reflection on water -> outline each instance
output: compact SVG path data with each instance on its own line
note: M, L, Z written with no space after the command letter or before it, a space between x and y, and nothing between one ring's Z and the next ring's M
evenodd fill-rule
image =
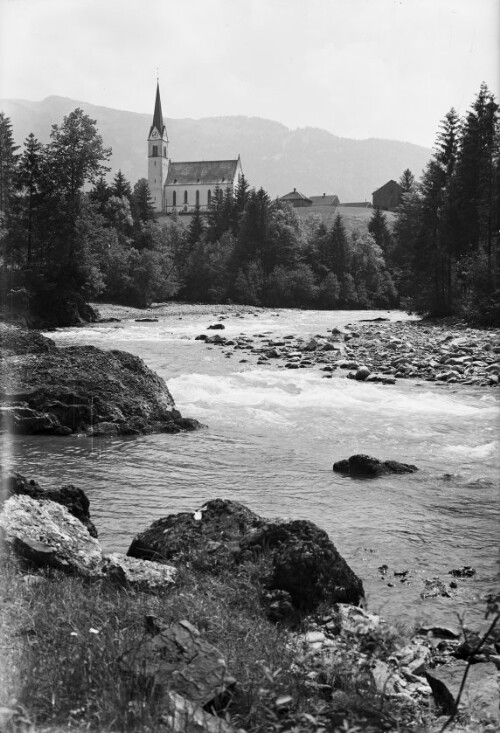
M74 483L88 492L93 517L106 550L126 551L134 534L162 515L195 508L208 499L220 497L242 501L263 515L311 519L326 530L349 563L363 579L371 607L391 616L442 619L456 610L482 611L481 597L493 588L497 574L495 546L498 532L498 404L491 392L433 387L403 381L393 386L366 384L339 378L325 380L318 370L287 371L241 364L192 338L206 329L210 319L189 317L156 323L124 323L58 332L55 337L59 344L90 343L107 348L121 348L138 354L166 380L180 410L209 426L193 434L147 436L133 439L13 437L10 457L17 470L44 483ZM282 311L278 313L227 319L225 335L270 331L274 334L312 335L367 314ZM421 469L417 474L367 481L353 480L332 473L333 461L360 452L417 464ZM460 582L456 598L422 601L419 596L425 578L438 575L446 582L449 569L471 564L478 570L475 578ZM411 582L402 584L391 573L409 568ZM389 576L381 580L376 568L385 563L390 567Z

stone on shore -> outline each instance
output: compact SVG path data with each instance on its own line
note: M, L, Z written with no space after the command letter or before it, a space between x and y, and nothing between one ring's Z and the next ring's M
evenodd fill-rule
M161 591L175 583L177 572L176 568L171 566L129 557L121 553L114 553L104 556L100 571L106 579L120 586L133 588L147 592Z
M134 435L155 432L174 433L201 427L197 421L181 416L163 379L148 368L140 358L122 351L105 351L92 346L55 347L52 341L40 335L5 326L0 326L0 335L7 348L0 367L1 428L24 434L40 433L58 435L82 432L95 435Z
M162 700L162 713L159 720L161 731L165 730L169 733L235 733L235 729L224 720L208 712L185 697L173 691L167 691Z
M360 478L364 477L369 478L377 477L390 474L396 474L413 473L419 470L417 467L411 464L407 464L392 460L382 461L376 458L361 454L357 454L345 459L338 461L333 464L333 471Z
M0 531L4 544L30 566L54 568L91 580L106 580L123 587L129 587L146 592L159 592L175 583L177 570L169 565L135 559L119 553L103 555L101 547L95 536L91 536L88 530L75 514L84 512L82 505L89 502L83 491L71 486L45 491L35 482L29 484L20 476L12 488L30 492L14 494L5 502L0 517ZM44 495L52 492L57 497L68 500L68 508Z
M478 663L469 667L465 684L461 697L460 708L465 707L479 720L487 720L500 724L500 698L497 679L497 669L493 663ZM431 669L426 669L425 675L432 690L435 701L443 710L447 714L451 714L454 710L467 665L466 661L457 661Z
M125 654L118 660L121 670L132 677L138 687L146 686L160 696L167 691L173 691L202 707L211 704L215 704L229 694L237 682L228 673L226 663L219 650L202 638L200 631L189 622L184 620L165 628Z
M72 485L67 485L45 489L33 480L28 480L19 473L13 473L1 481L0 499L16 495L27 495L36 500L52 501L62 505L87 528L91 536L97 538L97 531L90 517L88 498L83 490Z
M86 577L91 577L99 574L102 561L102 551L99 542L91 536L85 526L63 506L53 501L41 501L26 495L14 495L7 500L0 515L0 528L4 542L22 559L38 567L51 567Z
M263 556L269 560L269 572L261 579L266 591L284 591L297 611L310 612L322 602L343 602L357 604L364 595L362 582L349 567L324 531L309 521L272 522L261 517L241 504L227 500L216 499L208 502L196 512L171 515L158 520L134 539L128 551L129 556L161 562L171 561L185 563L195 558L202 558L204 570L215 572L221 567L231 568Z

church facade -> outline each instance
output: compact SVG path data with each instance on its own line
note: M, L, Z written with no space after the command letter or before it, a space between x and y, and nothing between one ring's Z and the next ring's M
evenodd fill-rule
M203 212L209 208L213 196L222 194L227 188L234 192L240 176L243 174L240 157L230 160L181 162L174 162L168 158L168 135L163 120L159 84L157 84L156 96L153 120L148 137L148 183L155 211L159 214L171 214L175 212L182 214L192 213L198 208Z

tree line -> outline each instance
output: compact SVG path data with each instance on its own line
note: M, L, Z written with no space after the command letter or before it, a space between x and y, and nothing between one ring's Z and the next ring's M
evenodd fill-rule
M189 219L173 215L162 225L155 218L145 178L132 185L119 170L110 183L106 180L111 149L105 148L94 122L78 108L52 128L49 142L43 146L31 133L20 150L14 143L10 120L0 112L0 231L3 308L22 307L59 326L90 316L86 302L99 299L141 307L174 297L188 301L233 302L274 307L335 308L369 308L402 307L439 316L457 313L488 324L498 315L498 152L499 148L498 105L484 84L464 121L452 110L446 115L437 138L434 154L419 182L408 169L401 175L402 201L393 224L382 211L375 209L367 227L350 225L337 215L329 227L318 215L300 219L291 207L271 198L262 188L253 190L242 176L235 191L217 189L207 212L196 211Z
M454 107L445 116L440 125L432 157L419 182L409 179L395 223L388 261L403 306L439 317L453 315L463 316L469 321L490 325L500 325L499 235L500 213L499 157L500 148L499 106L484 82L471 108L461 120Z

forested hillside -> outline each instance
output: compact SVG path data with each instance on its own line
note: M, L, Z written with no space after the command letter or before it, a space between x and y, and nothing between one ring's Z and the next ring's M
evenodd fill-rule
M484 84L468 113L462 121L452 109L441 124L433 157L419 180L408 167L399 176L404 198L392 223L381 210L374 210L369 221L347 223L337 214L331 223L313 215L299 218L293 209L272 199L263 188L251 188L243 176L234 195L228 190L216 191L208 214L197 213L188 220L172 217L163 224L153 217L147 181L143 178L132 184L120 170L107 182L111 150L106 148L95 121L78 108L52 127L49 142L44 145L31 133L21 148L15 144L11 121L0 113L0 178L2 306L6 314L21 313L32 323L69 324L92 316L85 303L96 298L142 307L174 296L188 301L233 302L276 307L339 308L404 307L438 316L457 314L490 326L499 321L499 140L498 105Z

